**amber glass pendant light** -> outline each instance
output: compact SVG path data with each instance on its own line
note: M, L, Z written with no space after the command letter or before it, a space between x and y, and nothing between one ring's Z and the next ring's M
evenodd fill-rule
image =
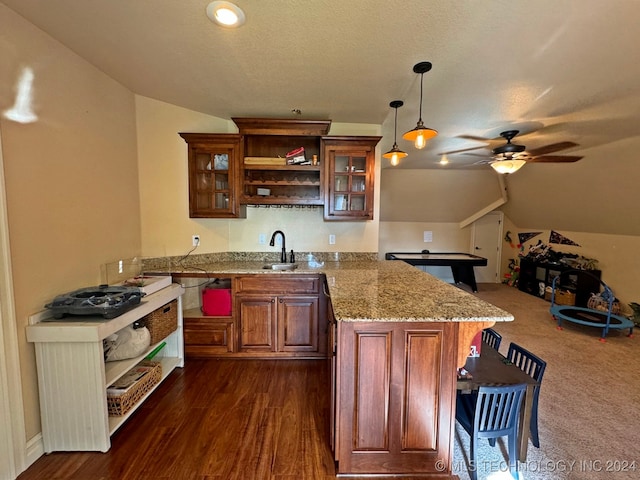
M394 134L394 141L392 149L382 155L385 158L389 159L392 166L398 166L400 159L407 157L407 153L399 149L396 141L397 129L397 109L403 106L403 101L397 100L390 102L389 106L395 109Z
M403 135L403 139L414 142L415 148L420 149L424 148L427 140L436 136L438 132L435 130L424 126L422 118L422 108L423 86L423 74L431 70L432 66L431 62L421 62L413 66L413 72L421 75L420 82L420 94L419 119L415 128L407 132Z

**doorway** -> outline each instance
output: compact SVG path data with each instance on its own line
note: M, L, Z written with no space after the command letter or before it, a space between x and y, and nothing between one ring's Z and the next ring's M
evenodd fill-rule
M476 283L500 283L502 239L503 223L504 213L495 211L487 214L477 220L472 224L471 241L471 248L470 253L482 257L487 258L487 266L483 267L475 267Z

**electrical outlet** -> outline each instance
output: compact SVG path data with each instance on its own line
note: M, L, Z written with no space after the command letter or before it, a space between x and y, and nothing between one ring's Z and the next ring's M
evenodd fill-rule
M195 247L199 246L200 242L200 236L198 235L193 235L192 238L192 246Z
M335 234L330 234L329 237L329 243L330 245L334 245L336 242L336 238Z
M265 245L266 243L266 234L262 233L260 233L258 243L261 245Z

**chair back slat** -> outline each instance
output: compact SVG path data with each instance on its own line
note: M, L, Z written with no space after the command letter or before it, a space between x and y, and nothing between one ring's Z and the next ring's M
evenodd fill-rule
M500 346L502 338L501 335L491 328L487 328L482 331L482 341L490 346L495 349L498 350Z
M493 386L481 386L479 389L474 422L475 422L474 429L477 433L479 437L493 437L505 434L510 430L517 428L517 423L519 419L519 412L526 387L525 383L515 385Z
M546 366L546 362L534 354L520 346L512 342L509 347L507 355L507 359L538 382L541 382Z

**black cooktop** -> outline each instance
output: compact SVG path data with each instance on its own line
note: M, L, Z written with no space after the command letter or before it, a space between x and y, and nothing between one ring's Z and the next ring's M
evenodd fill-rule
M90 315L95 316L101 316L105 319L111 319L118 316L139 304L144 293L137 287L99 285L99 286L83 288L64 294L56 296L52 302L44 306L53 312L54 318L49 320L58 320L63 318L67 315L84 316Z

